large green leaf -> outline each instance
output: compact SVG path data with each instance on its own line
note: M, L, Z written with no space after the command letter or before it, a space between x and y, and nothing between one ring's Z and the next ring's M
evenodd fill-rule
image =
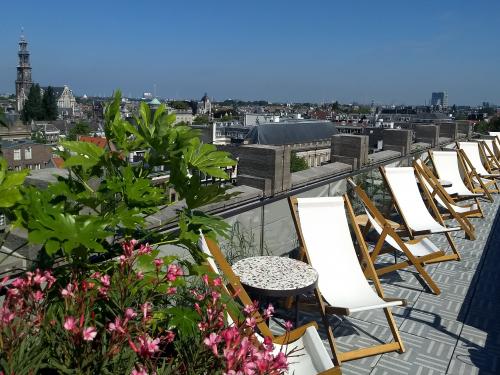
M5 208L12 207L21 199L20 188L24 182L25 178L28 173L28 170L23 171L19 172L11 172L6 169L8 169L6 160L0 157L0 207Z
M68 168L75 166L80 166L84 169L88 169L96 166L100 161L105 152L103 149L92 143L87 142L73 141L64 141L60 143L63 147L71 152L71 156L64 161L64 167Z

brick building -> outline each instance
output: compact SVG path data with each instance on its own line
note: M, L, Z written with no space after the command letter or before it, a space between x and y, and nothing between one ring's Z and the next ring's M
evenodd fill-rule
M36 143L30 140L11 141L3 140L0 144L2 155L6 160L10 169L14 170L29 169L36 170L46 168L52 166L51 160L52 156L52 147L46 144Z

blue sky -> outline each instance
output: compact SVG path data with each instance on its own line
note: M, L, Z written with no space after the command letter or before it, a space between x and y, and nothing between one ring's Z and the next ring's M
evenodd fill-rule
M116 88L121 88L125 95L139 96L145 91L152 91L155 84L158 96L172 98L199 98L206 92L217 100L231 98L279 101L321 101L362 102L421 104L429 100L432 91L448 90L451 104L478 104L484 101L500 104L500 1L421 0L417 1L270 1L121 1L89 0L77 2L23 0L22 4L11 1L2 3L0 29L0 92L13 92L17 59L17 45L22 25L29 43L34 80L44 85L70 85L76 94L108 95Z

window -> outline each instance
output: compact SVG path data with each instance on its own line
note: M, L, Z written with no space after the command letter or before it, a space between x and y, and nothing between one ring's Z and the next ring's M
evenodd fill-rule
M32 159L32 149L33 148L29 147L25 149L25 159L29 160Z
M21 149L15 149L14 152L13 159L16 160L21 160Z

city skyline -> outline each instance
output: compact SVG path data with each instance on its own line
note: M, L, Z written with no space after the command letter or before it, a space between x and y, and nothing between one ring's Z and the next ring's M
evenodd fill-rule
M66 8L56 1L49 5L26 1L24 18L6 17L0 28L0 43L3 57L0 61L0 92L14 92L17 60L17 46L22 25L29 45L34 83L61 86L68 83L77 95L110 95L114 89L121 88L125 96L139 97L144 91L156 92L158 96L172 98L198 98L206 92L216 99L268 100L274 102L328 102L332 101L395 104L423 104L430 101L432 91L448 91L450 104L479 104L484 101L500 104L499 77L496 68L500 62L500 52L494 48L500 29L494 18L500 7L495 1L482 1L474 3L443 1L438 4L429 1L416 4L402 4L387 2L384 7L364 2L356 8L349 4L277 2L272 4L257 2L246 4L192 2L189 8L176 4L165 5L152 1L147 5L125 2L118 5L88 1L85 7ZM4 5L5 14L15 14L17 7L11 3Z

